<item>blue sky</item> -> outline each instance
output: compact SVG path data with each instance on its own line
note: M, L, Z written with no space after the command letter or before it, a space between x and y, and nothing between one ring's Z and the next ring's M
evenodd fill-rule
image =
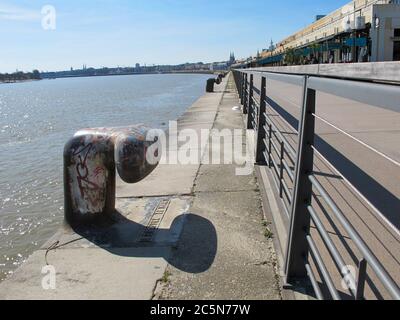
M42 71L50 71L79 68L84 64L95 67L108 66L131 66L136 63L145 64L173 64L202 61L207 62L227 60L230 51L234 51L237 57L245 57L255 54L257 50L267 47L270 40L278 41L312 22L316 15L329 13L350 0L298 0L284 1L262 0L86 0L49 0L45 1L33 0L0 0L0 37L2 44L0 48L0 72L12 72L17 69L27 71L37 68ZM41 22L42 18L41 10L44 5L53 5L57 12L56 30L43 30Z

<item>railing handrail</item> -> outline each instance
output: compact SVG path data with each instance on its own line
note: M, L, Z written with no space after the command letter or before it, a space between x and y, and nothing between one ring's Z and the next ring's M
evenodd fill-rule
M291 170L285 160L285 148L288 155L297 157L295 175L291 175L295 180L291 199L291 222L288 249L286 256L286 277L289 282L292 276L308 275L318 297L323 299L323 295L317 283L308 259L304 260L304 255L308 256L311 252L332 297L336 299L340 298L329 273L325 267L314 241L308 231L311 220L315 223L325 245L332 255L336 266L343 268L344 262L314 210L311 203L312 188L316 189L354 243L364 259L359 262L359 272L357 288L350 288L351 293L357 299L361 299L363 295L367 264L374 272L382 284L393 298L400 300L400 289L393 279L324 188L313 175L312 166L315 148L314 144L315 130L315 119L321 120L397 166L400 164L395 160L365 143L316 114L316 92L322 92L343 98L400 112L400 87L395 85L372 83L350 80L341 80L320 76L297 75L273 72L244 70L234 70L235 79L242 76L247 79L250 74L251 82L250 88L245 81L243 90L239 90L239 96L246 95L245 103L246 111L252 119L252 129L257 131L257 146L256 155L259 163L262 156L274 173L272 174L283 202L283 193L287 194L289 189L283 177L285 169L290 178ZM265 110L267 96L265 87L268 80L277 81L302 86L304 91L303 99L302 116L299 127L299 144L297 154L287 140L268 116ZM254 90L253 79L255 73L261 76L262 88ZM260 95L260 104L255 103L253 95L254 91ZM364 197L368 206L372 206L374 211L385 216ZM359 190L346 179L343 180L360 194ZM347 271L339 270L343 276L349 276ZM273 141L273 135L279 143L281 148ZM328 161L328 165L333 167L337 172L336 167ZM280 163L276 161L274 157L279 157ZM285 210L290 212L289 208L284 205ZM304 203L304 195L308 199ZM253 119L258 116L258 122ZM258 143L261 137L262 144Z

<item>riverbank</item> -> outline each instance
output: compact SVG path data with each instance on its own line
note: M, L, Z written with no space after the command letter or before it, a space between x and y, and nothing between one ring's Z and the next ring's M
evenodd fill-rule
M20 80L4 81L0 81L0 84L6 84L23 83L29 82L40 81L44 79L27 79L25 80Z
M102 77L124 76L135 75L144 75L175 74L185 74L189 75L194 74L207 75L207 74L211 75L215 74L216 75L222 72L214 71L209 71L205 70L201 71L193 71L187 70L189 71L180 71L158 72L145 72L123 73L107 74L85 75L77 75L61 76L49 77L45 77L42 79L49 80L59 79L72 78L81 78Z
M117 181L117 209L123 218L103 236L109 240L100 244L78 235L68 228L63 228L39 250L34 253L12 276L0 284L0 299L186 299L198 298L203 299L280 299L279 284L277 279L275 254L264 224L260 197L254 174L240 177L235 175L236 165L209 165L201 162L197 164L185 165L161 164L147 179L133 186ZM216 88L216 92L206 94L194 103L178 121L178 130L192 129L198 132L205 129L243 129L242 112L231 109L237 104L237 96L234 90L232 78L228 77ZM47 264L53 266L56 273L55 289L43 290L42 283L50 269L46 268ZM190 144L189 149L196 149L201 156L207 151L207 144ZM163 214L155 230L153 226L162 208Z

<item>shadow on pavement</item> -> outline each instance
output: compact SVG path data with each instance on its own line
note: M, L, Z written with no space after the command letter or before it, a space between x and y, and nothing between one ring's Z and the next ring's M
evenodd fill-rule
M187 214L177 217L171 225L170 229L151 229L130 220L116 211L108 221L98 221L94 224L88 227L80 228L74 227L72 230L83 238L109 252L118 256L151 258L162 257L171 265L180 270L189 273L201 273L207 271L213 263L216 255L217 247L217 236L215 228L210 221L197 215L191 214ZM152 239L155 241L140 241L153 233ZM174 250L178 247L184 250ZM172 247L172 252L167 250Z
M383 186L371 176L356 165L343 154L332 146L322 138L316 134L315 141L315 145L318 151L334 165L361 193L364 196L397 228L400 229L400 220L398 217L398 213L400 210L400 202L397 196ZM299 127L299 120L297 119L272 99L267 97L266 100L269 105L282 117L297 131Z

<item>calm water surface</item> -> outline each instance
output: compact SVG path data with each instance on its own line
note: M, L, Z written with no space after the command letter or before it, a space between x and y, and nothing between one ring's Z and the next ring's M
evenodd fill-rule
M124 76L62 79L12 84L0 84L0 281L13 272L33 251L39 247L55 232L62 222L63 210L62 158L64 144L79 129L88 127L111 126L121 126L142 123L159 128L165 127L165 123L178 117L196 100L203 94L207 75L140 75L136 76Z

